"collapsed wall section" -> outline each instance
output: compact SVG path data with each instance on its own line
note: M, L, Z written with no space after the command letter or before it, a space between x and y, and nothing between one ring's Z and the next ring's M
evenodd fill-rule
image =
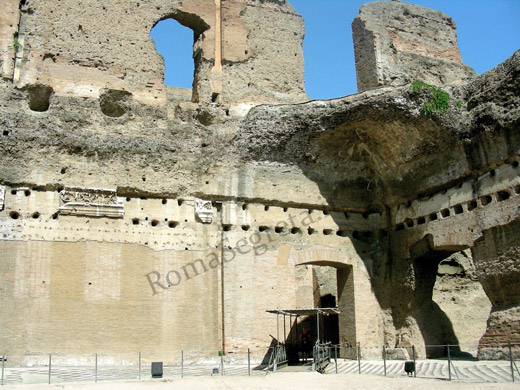
M29 3L31 12L21 13L20 39L24 39L23 52L20 59L20 71L15 78L17 85L46 84L53 88L58 96L69 96L97 98L103 89L123 90L132 93L136 101L150 105L165 105L164 62L149 34L154 25L161 20L172 18L194 31L193 54L195 69L192 99L194 103L207 104L249 104L305 101L302 45L304 28L302 19L287 2L269 3L241 0L218 1L212 0L194 0L163 2L156 0L145 2L119 2L109 5L90 0L84 0L79 8L76 1L34 0ZM13 61L13 28L17 27L18 10L16 2L11 2L16 5L16 11L5 13L1 33L3 73L8 72ZM279 51L274 50L275 41Z

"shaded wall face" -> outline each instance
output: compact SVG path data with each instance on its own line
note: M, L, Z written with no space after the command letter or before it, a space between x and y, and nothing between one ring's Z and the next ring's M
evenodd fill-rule
M506 307L512 305L516 305L520 303L520 290L511 287L520 284L520 241L519 237L520 225L520 221L517 220L505 226L492 228L484 232L483 238L477 241L475 247L472 249L475 261L478 276L482 284L492 303L494 308Z
M517 220L516 212L519 200L517 163L500 165L490 172L445 191L400 205L393 210L392 215L396 220L392 234L392 255L394 259L392 289L395 299L391 308L398 333L401 328L405 337L418 345L424 340L425 344L461 342L450 318L431 300L432 284L435 280L436 266L440 258L435 259L434 253L440 254L471 246L476 269L473 278L478 278L494 307L488 321L488 329L480 343L497 343L513 336L518 328L515 318L518 299L515 287L518 283L515 262L515 241L513 237ZM472 329L472 334L476 335L481 329L473 312L464 319L470 323L467 327ZM452 295L455 300L472 299L468 294L455 288ZM483 314L489 309L479 306L478 311ZM502 330L509 328L508 321L512 321L511 330ZM465 330L462 337L468 341ZM432 316L435 311L438 315Z
M355 346L358 340L356 329L356 307L358 306L363 307L363 302L355 302L354 283L354 273L351 267L345 269L338 269L337 277L338 291L338 307L341 312L338 316L339 328L339 339L341 343L346 343L350 345Z
M478 277L493 305L485 333L481 340L480 353L482 357L493 358L504 356L507 342L520 343L520 288L520 245L519 232L520 222L517 220L507 225L493 228L484 232L482 239L478 240L472 249ZM488 344L501 344L501 348L492 347Z
M471 252L469 249L454 254L440 263L433 293L433 300L448 317L453 327L454 332L462 351L471 353L474 357L478 349L479 341L486 329L486 325L491 309L491 304L476 276Z

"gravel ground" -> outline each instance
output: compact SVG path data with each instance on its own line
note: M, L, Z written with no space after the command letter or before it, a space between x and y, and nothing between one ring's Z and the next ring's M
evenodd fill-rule
M24 390L40 389L53 390L63 389L68 390L142 390L146 389L163 390L176 389L235 390L251 389L264 390L286 390L290 389L307 390L315 390L327 388L356 390L367 389L406 390L415 390L419 388L423 390L462 389L483 390L494 389L520 389L519 383L476 383L450 382L443 380L395 377L384 377L372 375L358 375L354 374L334 375L324 375L312 372L304 373L279 372L265 376L245 377L217 377L183 378L164 380L160 379L137 382L111 382L83 384L47 385L31 385L3 386L5 390L13 389Z

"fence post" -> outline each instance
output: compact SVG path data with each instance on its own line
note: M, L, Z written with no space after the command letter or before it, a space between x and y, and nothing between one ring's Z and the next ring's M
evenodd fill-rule
M386 347L387 346L383 345L383 350L384 366L384 375L387 376L386 358Z
M360 353L361 349L360 346L360 342L358 342L357 349L358 366L358 373L361 374L361 358Z
M251 376L250 365L250 348L248 348L248 353L247 351L248 355L248 375Z
M416 354L415 347L413 344L412 348L413 356L414 372L414 377L416 377Z
M139 380L141 380L141 367L142 369L141 364L141 352L139 352Z
M4 374L5 362L6 356L4 355L2 355L2 366L1 383L2 387L4 384Z
M95 381L97 384L98 374L98 357L96 352L95 354Z
M338 356L337 351L338 345L336 345L334 346L335 350L335 371L337 375L338 372L338 367L337 358Z
M276 316L277 320L277 345L281 344L280 343L279 338L279 313L277 313L277 318Z
M49 386L51 383L51 372L52 358L52 354L49 354L49 366L48 381Z
M450 346L448 343L447 348L448 365L449 382L450 380L451 382L451 363L450 350Z
M315 371L316 369L316 363L317 347L315 344L312 348L312 371Z
M182 349L181 351L181 378L183 378L184 366L183 351Z
M510 365L512 378L512 382L515 382L514 372L513 359L511 343L509 340L508 347L509 347Z

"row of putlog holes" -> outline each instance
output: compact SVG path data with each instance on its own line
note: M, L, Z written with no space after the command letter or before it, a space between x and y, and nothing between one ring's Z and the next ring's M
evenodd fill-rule
M443 209L437 213L432 213L427 216L422 216L415 219L406 219L404 223L400 223L395 226L396 231L404 230L406 228L412 228L435 220L448 218L452 215L464 214L464 204L466 204L468 212L472 211L480 205L482 207L489 205L493 200L493 195L484 195L477 200L473 200L460 204L458 204L452 207ZM520 194L520 184L515 186L511 193L507 190L501 190L494 194L497 202L502 202L508 199L512 196L512 192L517 195Z

